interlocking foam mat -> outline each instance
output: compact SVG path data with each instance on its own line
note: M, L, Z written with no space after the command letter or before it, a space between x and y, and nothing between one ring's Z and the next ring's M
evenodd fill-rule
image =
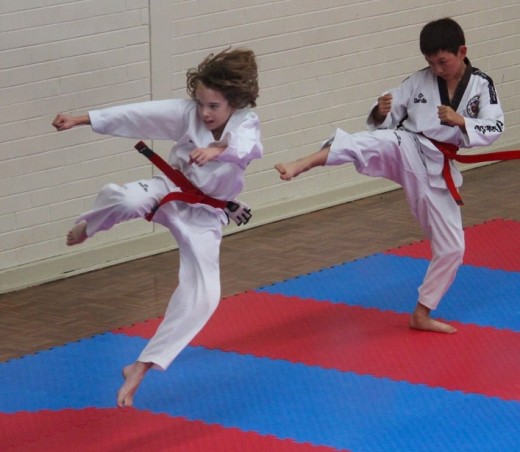
M446 335L408 330L407 322L430 257L428 242L420 242L321 270L223 299L215 315L166 372L150 371L136 395L134 408L115 409L115 395L121 383L121 367L134 360L162 319L152 320L0 364L0 437L1 451L128 451L144 449L174 451L493 451L520 450L520 222L498 219L466 229L467 252L458 276L435 315L457 326L458 334Z

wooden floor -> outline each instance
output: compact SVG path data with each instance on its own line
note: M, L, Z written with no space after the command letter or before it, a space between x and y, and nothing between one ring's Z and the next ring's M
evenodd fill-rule
M162 315L171 293L176 286L178 267L177 250L159 255L142 259L36 287L0 295L0 327L1 335L0 362L87 337L119 327ZM224 238L221 255L223 296L227 296L402 245L422 239L422 233L410 214L401 189L392 192L248 230ZM495 164L466 172L462 195L466 204L463 208L464 226L470 226L495 218L506 218L520 221L520 160Z

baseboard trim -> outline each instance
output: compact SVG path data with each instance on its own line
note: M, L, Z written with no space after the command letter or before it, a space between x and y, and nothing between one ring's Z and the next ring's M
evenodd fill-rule
M157 232L98 247L82 250L79 246L77 251L21 266L5 270L0 273L0 294L28 288L137 259L173 250L178 247L167 229ZM367 178L364 182L331 191L327 191L304 198L284 201L277 204L255 208L252 223L243 227L227 226L224 231L225 236L231 234L318 210L378 194L398 188L396 184L380 179Z
M39 285L141 258L173 250L178 247L167 230L160 231L109 244L83 250L79 246L77 251L25 265L7 269L0 272L0 294L11 292ZM250 224L241 227L229 226L224 229L224 235L227 235L330 207L398 189L398 185L385 179L368 177L350 186L346 185L330 191L321 192L307 197L295 199L288 199L273 205L255 207L253 220ZM488 163L468 165L459 165L462 171L490 164ZM519 148L512 146L504 149L508 150Z

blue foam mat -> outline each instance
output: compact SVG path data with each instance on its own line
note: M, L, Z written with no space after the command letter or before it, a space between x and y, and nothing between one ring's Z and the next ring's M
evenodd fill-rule
M417 301L417 289L420 285L428 267L429 260L381 254L375 255L263 287L257 290L269 293L352 305L389 310L401 313L411 313ZM520 305L519 301L520 273L463 265L459 270L454 283L443 299L435 315L449 320L511 330L520 332Z
M136 396L137 408L266 434L356 451L392 451L415 450L472 451L513 450L519 443L520 402L510 402L475 394L470 394L351 373L306 366L302 364L206 349L202 347L187 347L167 372L150 372ZM88 407L106 408L115 406L115 392L121 383L120 368L135 358L146 342L144 339L114 334L104 334L90 339L0 364L0 411L9 412Z

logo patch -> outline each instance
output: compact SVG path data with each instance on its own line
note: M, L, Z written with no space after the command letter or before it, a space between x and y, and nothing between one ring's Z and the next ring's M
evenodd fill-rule
M474 96L468 103L466 109L466 111L469 117L474 118L478 117L479 111L479 96Z
M427 103L427 100L421 92L417 97L414 98L414 103Z

